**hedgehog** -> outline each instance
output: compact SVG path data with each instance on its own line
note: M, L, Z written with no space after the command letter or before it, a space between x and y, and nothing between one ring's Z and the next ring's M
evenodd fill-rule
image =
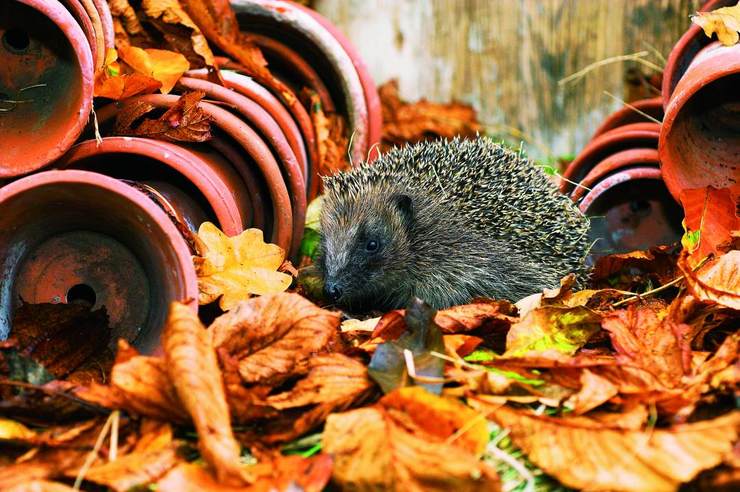
M590 247L588 236L589 222L566 196L559 193L542 169L516 153L483 136L472 140L454 139L420 143L392 149L373 162L324 178L324 193L320 224L321 233L317 266L323 278L325 294L337 305L351 312L402 308L413 298L421 299L438 309L465 303L477 297L517 300L546 288L557 286L562 277L573 271L581 280L585 272L584 260Z

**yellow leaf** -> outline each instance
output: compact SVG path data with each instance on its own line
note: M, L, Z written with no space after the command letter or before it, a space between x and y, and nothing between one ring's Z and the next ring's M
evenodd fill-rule
M23 440L35 437L36 433L32 431L22 424L13 420L0 418L0 439L8 440L19 439Z
M137 72L149 76L158 81L162 84L161 92L165 94L169 93L180 78L190 67L189 63L183 55L172 51L155 49L143 49L132 46L120 48L120 55L121 59Z
M234 307L237 303L254 295L259 295L283 292L288 288L292 280L291 276L277 271L285 259L285 253L279 246L264 242L262 230L256 229L249 229L234 237L228 237L213 224L208 222L202 224L197 234L206 247L203 258L196 257L195 263L199 278L200 304L207 304L221 296L220 307L227 311Z
M697 14L691 17L692 22L702 27L706 35L710 37L716 32L719 42L726 46L731 46L737 44L740 36L740 4L730 7L725 7L709 12L697 12Z

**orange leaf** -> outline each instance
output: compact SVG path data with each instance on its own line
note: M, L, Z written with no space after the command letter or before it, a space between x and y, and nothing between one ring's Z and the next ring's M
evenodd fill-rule
M714 258L703 265L696 271L689 266L686 251L682 254L679 260L679 266L682 270L689 288L694 296L701 300L715 302L719 304L740 311L740 250L733 250L721 256Z
M730 188L717 189L712 187L682 190L680 197L685 213L685 226L690 231L698 231L699 235L698 247L694 247L691 251L691 266L696 266L700 260L712 253L717 254L721 251L720 247L731 241L733 232L740 230L740 218L737 214L738 201L740 192L740 184Z
M150 77L162 83L161 92L165 94L169 93L180 78L190 67L189 63L183 55L172 51L156 49L143 49L132 46L127 47L120 47L120 56L122 60L137 72Z
M711 420L676 426L666 429L654 429L650 433L611 428L603 424L580 417L571 419L537 415L528 410L519 410L503 406L489 416L502 427L510 429L513 442L524 451L532 462L569 487L592 490L637 491L675 491L681 483L689 481L701 471L715 466L722 462L724 455L731 451L740 429L740 410Z
M239 464L240 448L233 435L222 377L212 342L211 335L200 322L196 313L186 305L175 302L170 305L170 310L162 338L168 374L176 389L180 399L191 416L199 438L199 448L204 459L213 469L219 481L225 484L240 485L251 482L251 478Z
M737 43L740 38L740 4L733 6L729 6L706 12L698 12L691 17L692 22L702 27L706 35L711 37L715 32L721 44L727 46L731 46Z

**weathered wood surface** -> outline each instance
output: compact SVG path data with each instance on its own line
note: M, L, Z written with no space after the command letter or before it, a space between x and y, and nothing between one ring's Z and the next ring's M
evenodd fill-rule
M636 62L617 63L593 70L581 80L561 86L558 81L595 62L616 56L648 50L651 54L645 59L662 67L665 61L655 51L666 57L674 43L690 24L689 15L698 8L699 0L317 0L314 7L341 28L359 49L377 83L398 77L402 97L413 100L422 97L437 101L459 100L474 104L482 121L491 133L508 136L511 141L523 140L529 154L538 157L572 154L582 148L603 118L622 105L603 91L626 100L625 72Z

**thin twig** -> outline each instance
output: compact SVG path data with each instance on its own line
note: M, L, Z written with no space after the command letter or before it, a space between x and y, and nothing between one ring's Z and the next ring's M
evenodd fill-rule
M110 415L104 424L98 436L94 446L90 453L88 454L86 459L79 471L75 480L73 487L74 490L79 490L85 475L92 465L97 457L100 449L101 448L111 426L115 415L119 412L114 410Z
M626 102L620 98L614 95L608 91L604 90L604 94L605 94L619 102L625 106L636 112L651 121L658 124L662 123L661 121L655 118L640 110L634 106Z
M428 384L442 384L446 382L445 378L441 378L419 375L416 374L415 366L413 357L413 353L408 349L404 349L403 353L406 365L407 371L410 377L416 381Z
M664 66L668 63L666 59L660 51L652 44L644 40L643 39L643 44L647 46L650 51L661 61Z
M621 55L608 58L592 63L575 73L568 76L558 81L558 85L564 85L573 81L576 81L582 78L590 72L597 68L614 63L625 61L634 61L642 64L652 69L661 72L662 68L652 62L642 59L650 53L647 50L625 55Z
M663 291L681 282L685 277L681 276L663 285L651 290L641 293L634 294L634 296L617 302L613 304L613 307L618 307L622 305L645 297L650 296Z
M498 443L494 444L493 441L487 445L486 452L494 457L510 466L513 469L526 481L525 492L535 492L535 478L529 470L520 462L508 453L497 446Z

